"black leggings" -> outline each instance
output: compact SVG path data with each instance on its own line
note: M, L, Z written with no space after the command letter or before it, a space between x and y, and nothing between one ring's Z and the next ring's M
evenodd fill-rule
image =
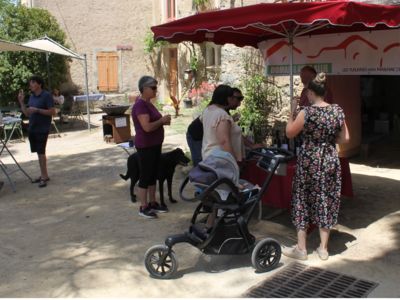
M144 148L137 148L138 158L139 156L139 168L140 172L139 183L139 187L142 188L147 189L148 187L156 184L157 177L161 152L162 145L153 146Z

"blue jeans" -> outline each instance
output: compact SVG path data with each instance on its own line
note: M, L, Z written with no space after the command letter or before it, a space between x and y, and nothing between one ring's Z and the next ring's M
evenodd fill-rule
M202 141L194 141L191 135L187 133L186 136L187 143L189 147L191 154L193 164L194 168L202 159L201 151L202 149Z

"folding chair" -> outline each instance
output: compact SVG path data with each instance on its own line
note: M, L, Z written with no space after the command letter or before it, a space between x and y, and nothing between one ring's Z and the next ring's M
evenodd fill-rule
M58 127L57 127L53 117L52 116L51 124L54 128L59 138L60 136L61 138L61 135L59 131Z
M78 106L78 103L73 101L74 100L70 99L67 98L63 104L60 111L61 115L61 119L63 115L68 117L68 121L72 123L74 121L80 119L83 121L84 121L83 115L82 114Z

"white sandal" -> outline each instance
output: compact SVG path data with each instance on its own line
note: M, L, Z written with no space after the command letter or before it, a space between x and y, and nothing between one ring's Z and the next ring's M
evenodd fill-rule
M329 256L329 254L327 250L324 250L319 247L316 250L316 251L318 255L321 260L328 260Z
M290 247L283 247L282 250L282 254L288 257L300 260L306 260L308 259L307 252L306 250L302 250L298 249L297 244L296 246Z

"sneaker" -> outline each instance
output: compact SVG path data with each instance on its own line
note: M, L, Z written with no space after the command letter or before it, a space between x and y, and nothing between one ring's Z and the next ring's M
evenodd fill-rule
M150 202L149 204L149 208L158 213L164 213L168 212L168 209L166 205L160 205L159 203L155 202Z
M141 205L139 212L139 216L140 216L151 219L157 218L157 214L148 206L144 208Z
M305 250L301 250L297 248L297 245L293 247L283 247L282 250L282 254L288 257L300 260L307 260L307 251Z
M329 254L327 250L324 250L319 247L316 250L316 251L318 255L321 260L328 260L329 256Z

